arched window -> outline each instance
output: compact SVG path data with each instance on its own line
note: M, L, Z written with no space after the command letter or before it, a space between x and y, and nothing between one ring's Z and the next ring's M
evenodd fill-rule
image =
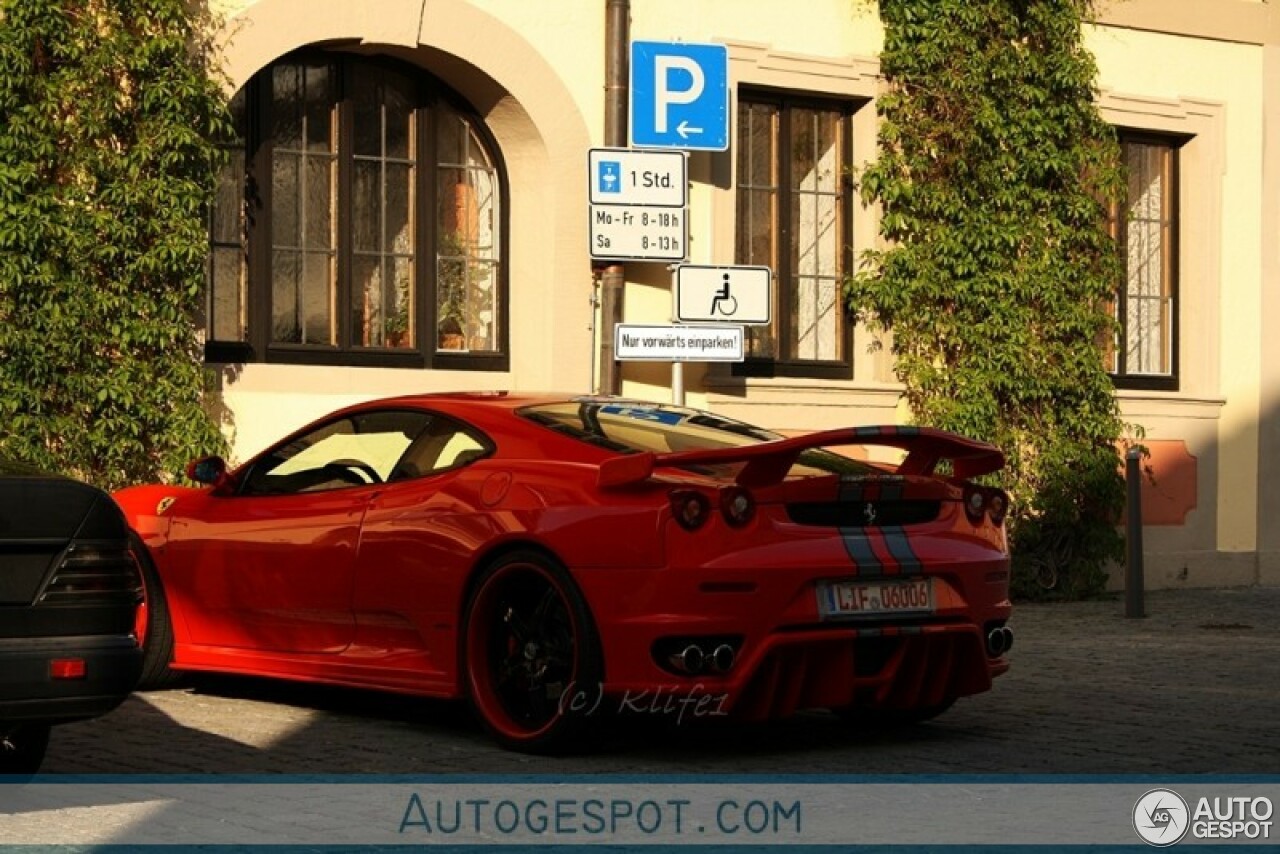
M391 60L306 51L281 59L259 73L234 97L235 136L223 144L230 155L222 173L211 219L205 357L216 362L275 362L503 370L508 367L502 166L482 122L454 94L424 71Z

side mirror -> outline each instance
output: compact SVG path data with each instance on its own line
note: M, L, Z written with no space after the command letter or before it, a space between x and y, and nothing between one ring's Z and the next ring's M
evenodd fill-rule
M216 488L221 486L228 481L227 466L226 461L219 456L209 456L199 458L189 463L186 469L186 476L195 482L212 486Z

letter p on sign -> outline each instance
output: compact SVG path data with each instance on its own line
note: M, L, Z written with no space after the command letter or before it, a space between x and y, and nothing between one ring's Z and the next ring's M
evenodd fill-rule
M700 66L688 56L660 55L655 58L654 130L660 134L667 134L669 126L670 105L684 105L696 103L705 88L705 76ZM689 83L685 88L675 88L677 75L672 73L675 69L688 73ZM686 119L686 133L690 132ZM696 132L704 131L699 128Z
M727 48L722 45L649 42L633 42L631 53L631 142L636 147L724 150L728 149L729 104Z

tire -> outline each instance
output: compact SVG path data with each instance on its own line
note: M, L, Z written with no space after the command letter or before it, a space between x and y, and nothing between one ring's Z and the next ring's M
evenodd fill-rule
M174 645L171 616L162 584L146 546L136 534L131 531L130 541L143 580L144 598L136 623L136 632L144 653L142 670L137 689L144 690L167 687L176 683L181 677L180 673L170 668Z
M957 698L950 697L937 704L907 709L891 709L850 706L831 709L837 716L851 723L885 729L901 726L908 726L927 722L945 713L955 704Z
M600 642L586 602L566 569L537 551L519 551L506 555L480 573L472 586L464 617L462 671L471 705L486 729L505 748L527 753L546 754L579 752L591 748L599 713L599 690L604 670ZM581 696L595 696L594 703L577 702Z
M50 725L42 723L22 723L15 725L5 734L4 725L0 725L0 775L12 775L27 776L34 775L39 770L46 752L50 736Z

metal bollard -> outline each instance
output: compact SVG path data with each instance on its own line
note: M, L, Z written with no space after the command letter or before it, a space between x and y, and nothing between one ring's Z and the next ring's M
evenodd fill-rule
M1141 452L1134 447L1126 451L1127 518L1126 535L1125 618L1145 618L1144 601L1144 578L1140 481L1140 466Z

